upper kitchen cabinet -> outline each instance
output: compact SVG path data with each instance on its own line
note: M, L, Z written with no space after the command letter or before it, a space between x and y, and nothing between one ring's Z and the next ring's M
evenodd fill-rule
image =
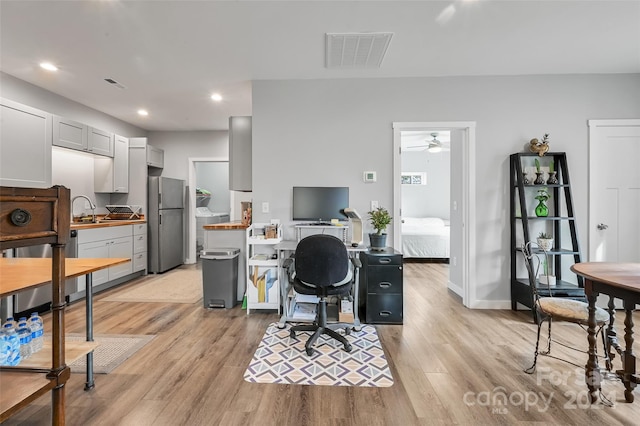
M162 168L164 167L164 150L162 149L147 145L146 149L147 161L147 165L151 167Z
M113 158L99 157L94 157L94 189L96 193L128 193L129 189L129 139L115 134L114 139L114 154Z
M82 123L67 119L59 116L55 116L53 126L53 145L109 157L114 157L114 139L112 133L88 126Z
M0 186L47 188L51 186L52 176L52 116L46 112L8 100L0 98Z
M229 189L236 191L252 191L252 116L229 117Z

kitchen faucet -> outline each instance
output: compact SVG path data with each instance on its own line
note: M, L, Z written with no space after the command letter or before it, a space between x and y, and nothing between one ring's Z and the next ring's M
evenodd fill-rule
M80 195L73 197L71 201L71 212L73 216L73 204L75 200L79 198L83 198L89 202L89 205L92 211L92 222L96 221L95 209L97 208L90 198L84 195Z

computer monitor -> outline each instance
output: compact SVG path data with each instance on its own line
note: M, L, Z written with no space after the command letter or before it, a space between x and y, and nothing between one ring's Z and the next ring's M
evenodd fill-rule
M347 218L343 210L349 206L349 187L303 187L297 186L293 188L293 220L298 220L328 222L334 219L340 219Z

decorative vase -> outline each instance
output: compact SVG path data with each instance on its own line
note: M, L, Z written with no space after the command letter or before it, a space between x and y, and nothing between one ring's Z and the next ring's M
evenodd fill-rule
M523 184L526 185L532 184L531 183L528 177L526 172L523 172L522 175Z
M535 209L535 213L537 217L547 217L549 213L548 209L549 208L545 205L543 200L539 200L539 202Z
M534 184L538 185L542 185L545 184L545 181L543 177L543 172L536 172L536 179L534 180Z
M386 247L386 242L387 234L383 234L371 233L369 235L370 245L370 249L373 251L384 251Z
M547 180L547 184L558 184L557 173L555 170L554 172L550 172L549 176Z

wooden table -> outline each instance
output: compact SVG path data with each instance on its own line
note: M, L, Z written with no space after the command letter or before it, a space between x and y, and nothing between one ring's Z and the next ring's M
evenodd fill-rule
M52 258L0 258L0 295L5 296L14 294L20 291L34 288L51 283ZM92 281L92 273L105 268L131 261L127 258L66 258L65 263L65 278L73 278L86 274L86 328L87 342L93 342L93 304ZM87 371L85 389L90 389L94 387L93 368L93 344L81 343L77 348L72 345L70 353L73 359L74 352L80 350L86 350L87 362ZM44 369L51 368L51 355L44 356L44 347L42 353L36 360L29 360L20 366L24 368L29 367L40 367ZM5 373L4 371L0 380L5 385Z
M636 375L636 357L633 351L633 312L636 305L640 303L640 263L587 262L574 264L570 269L585 279L585 292L589 306L588 332L589 352L589 358L586 367L585 377L589 391L591 404L596 401L600 390L601 378L596 355L596 322L595 318L596 302L599 293L608 294L611 298L609 304L610 322L607 333L609 347L615 347L622 359L622 370L616 370L617 376L621 379L625 387L624 395L627 402L634 402L633 390L640 381L640 376ZM625 329L624 340L626 346L624 350L620 348L613 325L615 317L613 298L622 299L625 312Z

